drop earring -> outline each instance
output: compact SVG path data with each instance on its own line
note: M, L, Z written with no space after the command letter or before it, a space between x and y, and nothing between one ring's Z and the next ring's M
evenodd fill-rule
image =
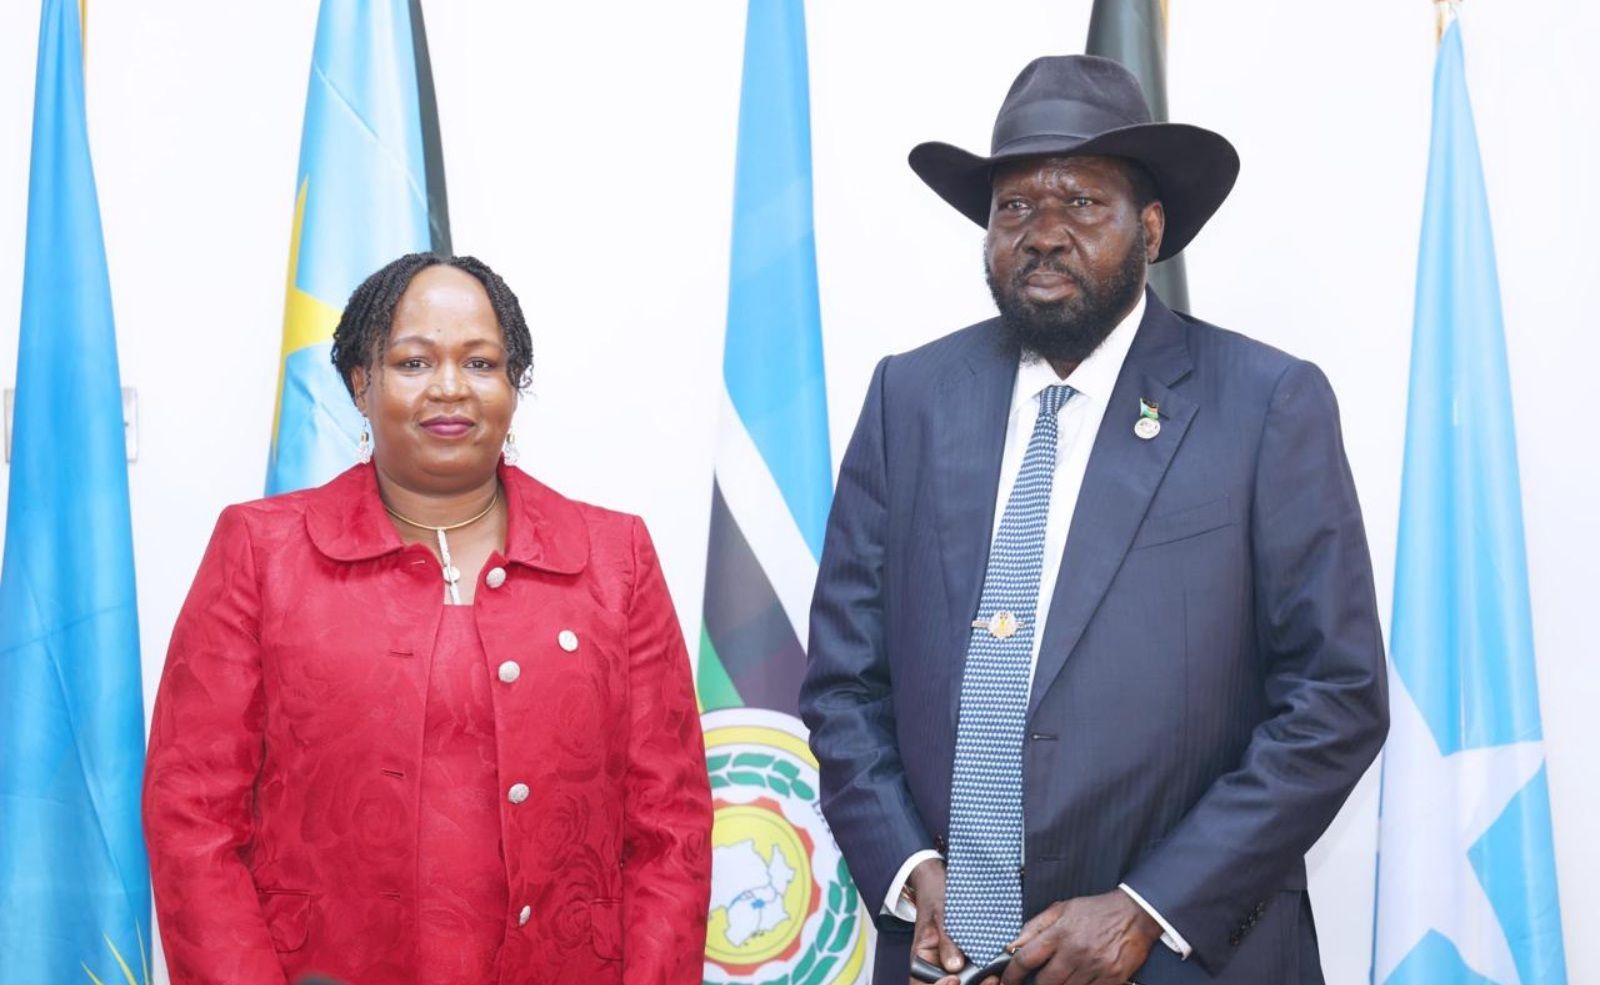
M503 443L502 456L506 465L511 466L515 466L519 460L520 456L516 446L514 432L508 431Z
M370 430L364 418L357 451L357 459L360 464L370 463L372 456L372 444Z

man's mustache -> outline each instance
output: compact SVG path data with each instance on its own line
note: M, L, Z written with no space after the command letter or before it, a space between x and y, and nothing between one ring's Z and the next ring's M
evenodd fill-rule
M1029 258L1013 276L1012 285L1020 291L1027 277L1040 270L1066 277L1075 283L1082 292L1088 294L1088 287L1081 275L1069 267L1058 254L1039 255L1035 254Z

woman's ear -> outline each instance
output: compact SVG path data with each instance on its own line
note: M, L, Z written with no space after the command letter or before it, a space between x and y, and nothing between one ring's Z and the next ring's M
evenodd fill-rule
M363 417L367 417L367 392L370 381L370 376L366 367L357 365L351 372L349 381L356 407Z

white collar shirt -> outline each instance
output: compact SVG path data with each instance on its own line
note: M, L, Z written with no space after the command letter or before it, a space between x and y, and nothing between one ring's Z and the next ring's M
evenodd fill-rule
M1105 340L1064 379L1042 358L1024 356L1018 368L1009 414L995 504L991 544L1017 478L1038 416L1040 395L1048 386L1066 384L1075 391L1058 412L1058 445L1048 513L1035 628L1032 638L1029 679L1033 677L1071 523L1095 439L1109 407L1110 398L1145 311L1145 295L1141 292L1137 303ZM1125 408L1129 430L1138 414L1138 407Z

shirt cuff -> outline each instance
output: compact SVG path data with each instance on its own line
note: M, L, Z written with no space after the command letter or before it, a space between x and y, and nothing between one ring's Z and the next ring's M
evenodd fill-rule
M1176 929L1163 918L1160 913L1147 902L1133 889L1125 883L1118 886L1147 913L1162 927L1161 942L1171 950L1179 954L1181 958L1186 960L1192 954L1192 948Z
M922 850L913 854L903 863L889 887L881 912L909 923L914 923L916 919L916 907L902 896L902 892L913 870L924 860L943 858L938 852L931 850Z

